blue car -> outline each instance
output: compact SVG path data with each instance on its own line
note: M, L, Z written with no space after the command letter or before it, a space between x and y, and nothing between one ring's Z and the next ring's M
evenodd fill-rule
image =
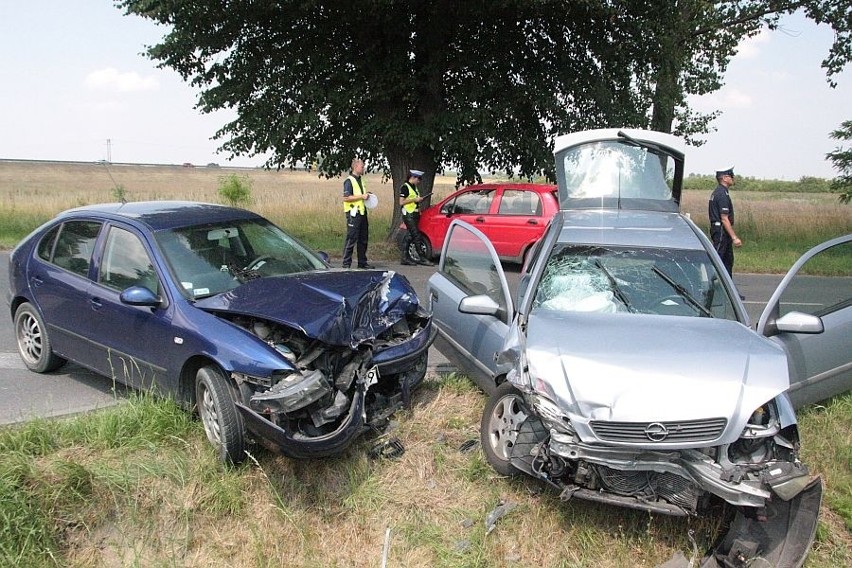
M141 202L95 205L68 210L34 231L10 255L9 303L20 354L30 371L50 373L70 360L121 383L171 397L199 413L207 435L223 462L238 463L244 459L247 446L254 441L296 459L338 454L368 429L382 428L395 411L408 404L410 394L424 379L429 347L436 333L407 278L390 270L330 270L324 259L259 215L242 209L193 202Z

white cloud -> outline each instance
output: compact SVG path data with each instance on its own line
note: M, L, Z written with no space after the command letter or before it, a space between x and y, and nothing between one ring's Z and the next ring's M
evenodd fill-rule
M113 68L105 68L91 72L86 78L85 81L86 86L95 90L107 90L115 92L127 92L150 91L159 89L159 82L154 76L141 77L137 72L131 72L121 73L117 70Z
M767 28L763 28L757 35L744 39L738 46L738 57L747 58L754 58L760 55L763 47L771 41L770 32Z

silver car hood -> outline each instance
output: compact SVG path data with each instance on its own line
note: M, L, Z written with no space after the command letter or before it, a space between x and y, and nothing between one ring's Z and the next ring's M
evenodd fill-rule
M786 356L781 348L735 321L703 318L627 314L557 313L538 310L529 315L525 352L534 388L555 401L574 420L587 421L661 422L725 417L735 438L752 412L787 389L789 384Z

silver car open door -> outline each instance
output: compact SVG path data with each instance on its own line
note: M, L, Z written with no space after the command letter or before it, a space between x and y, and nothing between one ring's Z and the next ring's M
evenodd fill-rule
M823 243L806 252L790 269L770 299L758 322L757 331L782 345L787 353L790 377L790 398L796 408L821 400L852 389L852 233Z
M506 276L494 248L485 235L465 221L455 220L449 227L437 271L429 280L427 287L434 321L440 331L435 343L453 363L472 378L483 390L490 393L495 387L495 378L505 372L495 358L500 351L514 314L513 304Z

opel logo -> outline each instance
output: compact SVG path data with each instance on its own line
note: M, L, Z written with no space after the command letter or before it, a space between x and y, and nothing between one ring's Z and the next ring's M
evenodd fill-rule
M665 425L661 423L651 423L645 428L644 432L647 438L651 441L656 442L660 442L666 439L669 433Z

